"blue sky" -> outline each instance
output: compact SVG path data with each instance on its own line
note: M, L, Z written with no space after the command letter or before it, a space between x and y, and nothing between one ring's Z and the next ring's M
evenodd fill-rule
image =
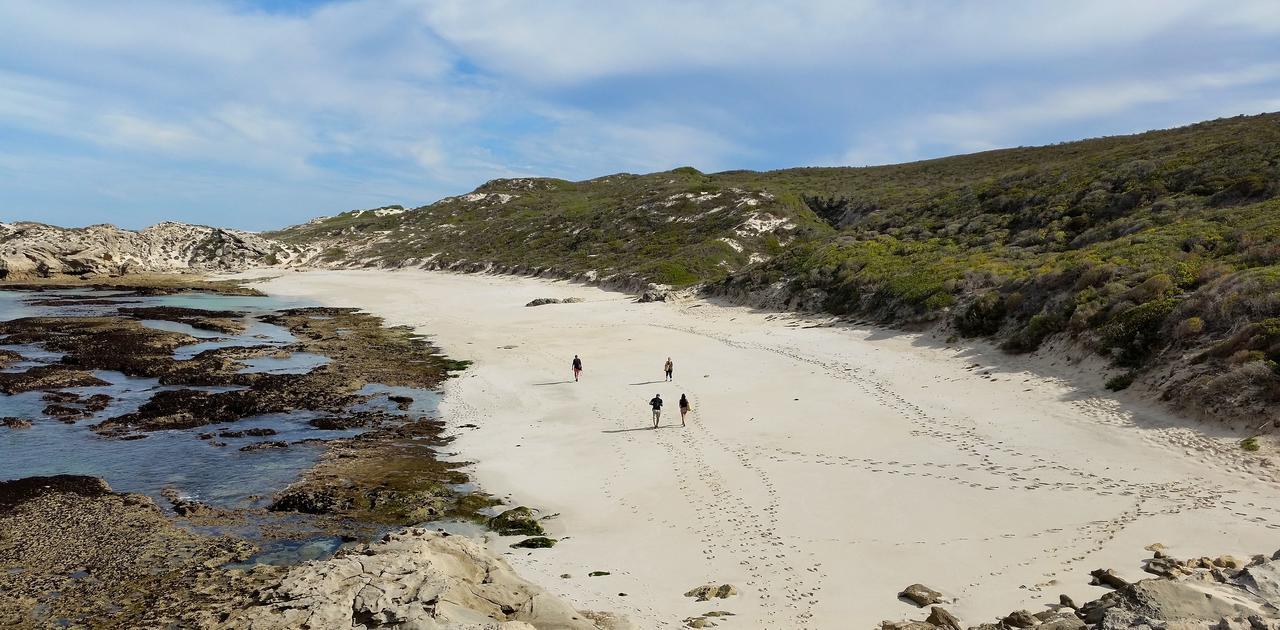
M1167 0L1036 2L667 0L629 1L230 1L132 0L119 3L0 0L0 220L36 220L71 226L107 222L135 228L168 219L254 229L280 227L319 215L395 203L418 205L466 191L495 176L542 175L581 179L622 171L649 172L689 164L705 171L893 163L1001 147L1031 145L1168 127L1217 117L1280 110L1280 2Z

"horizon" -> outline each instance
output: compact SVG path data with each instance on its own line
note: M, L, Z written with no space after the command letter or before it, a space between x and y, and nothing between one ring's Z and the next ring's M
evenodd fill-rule
M168 220L256 231L277 229L319 216L389 205L419 207L501 177L538 176L579 181L617 172L649 173L690 165L704 172L898 164L1005 148L1029 147L1164 129L1220 118L1280 111L1280 8L1260 1L1219 8L1207 2L1137 3L1120 7L1097 1L1067 8L1006 2L975 8L878 2L825 3L787 9L764 3L620 6L563 2L530 7L488 3L246 1L161 3L150 0L121 9L53 2L0 9L0 222L30 221L77 227L107 222L133 230Z

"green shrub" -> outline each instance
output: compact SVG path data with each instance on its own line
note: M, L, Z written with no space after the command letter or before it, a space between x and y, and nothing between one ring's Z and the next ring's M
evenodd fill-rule
M1250 437L1241 441L1240 445L1243 450L1250 452L1255 452L1259 450L1260 446L1257 437Z
M1136 378L1134 372L1127 372L1112 377L1107 380L1104 385L1108 390L1115 391L1121 391L1130 387Z
M963 336L970 337L992 335L999 331L1003 323L1006 311L1004 300L1000 293L993 290L977 295L955 318L955 324L958 330Z

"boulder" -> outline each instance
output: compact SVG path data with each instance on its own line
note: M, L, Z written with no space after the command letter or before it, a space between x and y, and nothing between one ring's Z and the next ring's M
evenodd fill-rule
M940 628L951 630L965 630L959 619L943 608L936 606L931 608L930 615L926 618L926 622Z
M735 586L728 584L714 585L716 584L707 584L692 589L684 594L687 597L695 598L696 601L707 601L713 598L725 599L738 594L738 590Z
M488 523L489 527L501 535L541 536L546 533L535 517L533 509L523 506L509 509L490 519Z
M668 293L660 290L651 289L643 292L637 300L640 303L665 302L668 297Z
M898 597L908 600L920 607L928 606L934 604L944 601L941 593L918 583L909 586L898 593Z
M1040 620L1036 618L1029 612L1025 610L1019 610L1011 613L1001 620L1004 625L1016 628L1029 628L1039 624Z
M883 630L937 630L937 627L925 621L916 621L909 620L905 621L882 621L879 627Z
M1246 567L1246 562L1231 555L1223 555L1213 559L1213 565L1220 568L1238 569Z
M551 304L558 304L562 303L562 300L554 298L537 298L525 304L526 307L533 307Z

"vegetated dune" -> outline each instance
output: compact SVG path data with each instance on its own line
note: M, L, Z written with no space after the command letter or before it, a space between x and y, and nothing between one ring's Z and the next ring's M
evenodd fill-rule
M1108 357L1122 372L1105 376L1116 391L1132 386L1195 415L1275 430L1280 414L1280 202L1280 114L1215 120L1182 128L1039 147L1002 150L899 165L858 168L803 168L767 172L733 171L708 175L687 167L646 175L620 174L579 182L540 178L493 180L472 192L411 210L396 206L345 213L269 234L306 252L298 261L339 267L423 267L570 277L635 291L653 283L675 287L695 286L738 302L774 308L823 311L895 326L943 325L959 337L988 337L1013 354L1063 343Z

